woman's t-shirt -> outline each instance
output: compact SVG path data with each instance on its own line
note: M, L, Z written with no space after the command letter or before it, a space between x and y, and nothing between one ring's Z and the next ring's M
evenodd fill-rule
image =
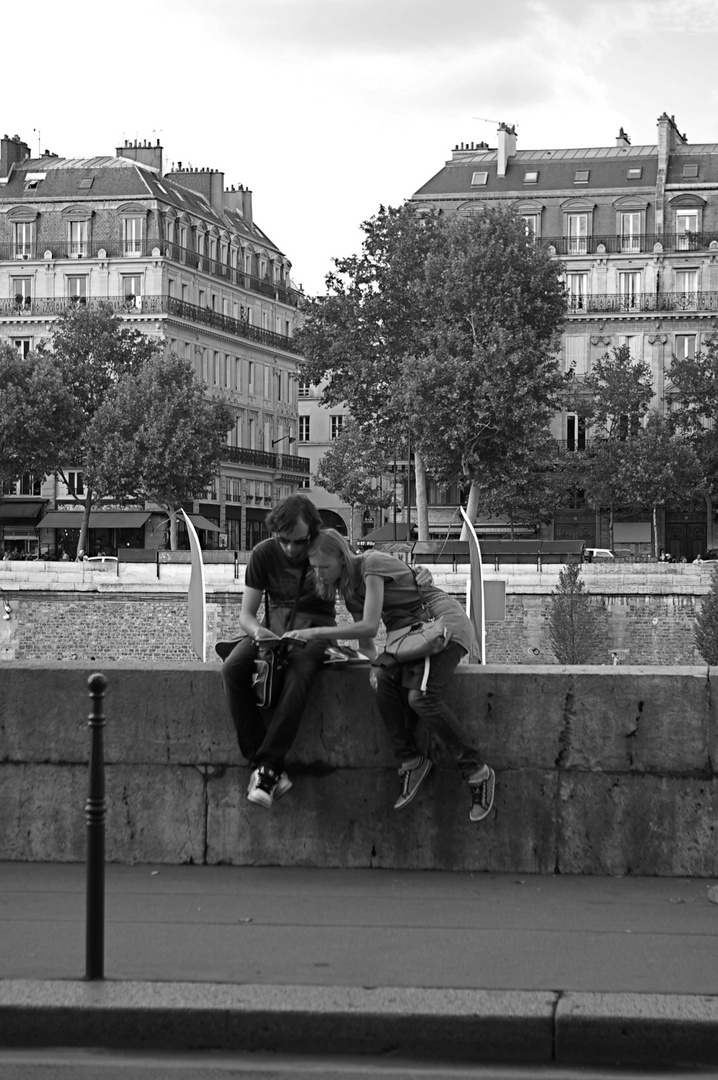
M394 630L425 619L427 607L433 617L442 617L451 631L452 639L469 651L476 643L473 627L459 602L433 585L419 589L413 572L408 565L396 557L384 552L372 550L362 556L360 568L361 578L353 597L346 601L348 611L353 615L361 615L363 611L367 576L376 575L384 579L384 594L382 618L387 630Z

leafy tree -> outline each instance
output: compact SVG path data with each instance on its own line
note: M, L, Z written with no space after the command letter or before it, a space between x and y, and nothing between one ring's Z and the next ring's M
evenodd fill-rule
M16 480L27 472L42 476L54 470L71 428L67 427L72 411L72 397L50 357L31 354L24 359L14 347L2 344L0 348L0 482Z
M234 410L222 400L207 398L190 362L175 355L156 352L145 363L139 372L127 372L111 390L96 411L87 431L86 467L97 493L153 501L167 511L171 525L170 533L172 550L176 548L176 512L184 501L197 497L209 486L226 442L227 432L235 420Z
M317 484L338 495L352 510L351 540L354 540L354 521L355 513L371 507L387 507L393 502L394 492L382 490L377 483L390 469L386 454L355 420L350 418L344 425L342 432L320 460L314 478Z
M635 438L626 442L622 452L623 456L616 473L617 488L624 492L628 502L651 508L653 519L654 555L658 556L658 533L657 512L659 508L675 502L681 503L703 485L703 471L694 449L678 436L673 435L666 420L657 414L651 414L646 425Z
M712 573L710 590L703 601L698 615L695 622L694 633L696 647L707 664L713 666L718 665L718 566Z
M40 407L44 394L39 394L40 373L52 368L59 383L52 419L43 432L38 433L37 454L44 459L48 471L57 472L67 484L66 467L71 464L82 469L85 480L83 497L73 493L73 499L84 507L77 554L86 550L90 511L96 496L95 482L88 465L88 430L98 409L124 373L137 373L158 348L158 344L138 331L125 327L108 305L101 305L96 309L80 306L74 307L57 320L49 340L38 347L35 406Z
M673 357L667 380L671 404L670 419L671 429L682 437L692 446L699 458L705 477L705 485L701 491L707 503L709 530L706 547L714 547L712 529L714 491L718 486L718 339L715 339L693 357L679 358Z
M314 383L324 382L323 403L351 402L353 416L386 443L410 435L415 450L420 537L426 538L428 529L424 466L441 479L467 481L494 479L495 485L516 473L525 448L543 436L563 383L555 361L557 335L565 314L565 295L558 266L527 237L520 217L512 211L490 209L471 216L418 215L409 204L401 209L383 209L363 226L365 236L361 255L335 260L336 270L327 277L328 294L309 302L298 342L304 355L303 376ZM468 512L475 513L479 488L473 483Z
M549 616L549 639L556 658L560 664L585 664L594 659L601 642L598 618L592 605L585 584L581 578L579 564L567 564L560 573L558 586L551 596L551 608Z

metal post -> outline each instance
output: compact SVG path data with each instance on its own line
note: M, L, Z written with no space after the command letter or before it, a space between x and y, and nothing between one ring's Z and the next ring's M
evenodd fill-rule
M88 723L91 733L91 742L89 776L89 795L86 804L87 842L86 974L88 980L104 978L104 919L105 897L105 830L106 808L104 756L104 736L105 718L103 710L103 702L107 681L102 674L95 673L88 679L92 708Z

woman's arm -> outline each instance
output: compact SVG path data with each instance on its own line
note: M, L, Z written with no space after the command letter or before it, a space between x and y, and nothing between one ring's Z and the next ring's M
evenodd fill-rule
M374 574L369 574L366 578L366 592L362 617L350 628L346 626L317 627L287 632L286 636L306 640L321 639L333 641L344 640L365 640L375 638L380 626L384 595L384 579Z

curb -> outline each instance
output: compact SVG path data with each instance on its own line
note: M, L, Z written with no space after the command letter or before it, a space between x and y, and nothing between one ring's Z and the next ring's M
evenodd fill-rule
M90 1047L112 1049L258 1051L344 1055L393 1054L453 1062L537 1064L672 1065L709 1065L718 1063L718 996L505 991L243 985L196 983L7 980L0 983L0 1047Z

